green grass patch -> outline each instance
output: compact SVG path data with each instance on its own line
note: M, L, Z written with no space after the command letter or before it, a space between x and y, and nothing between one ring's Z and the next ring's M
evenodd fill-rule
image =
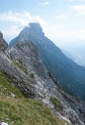
M16 87L13 85L13 81L6 76L5 77L4 73L0 72L0 96L6 97L4 96L10 96L14 94L16 97L24 97L20 90Z
M0 120L2 120L7 123L9 124L7 125L65 125L65 124L66 123L66 125L71 125L70 124L65 122L66 121L62 120L61 120L50 111L50 109L49 109L45 106L39 102L32 99L26 98L25 98L19 89L15 87L12 83L12 80L7 77L2 73L0 71ZM12 93L16 95L16 98L14 98L11 96L11 92Z
M58 118L52 114L52 113L47 107L36 101L31 99L25 99L27 98L19 99L7 98L3 99L5 98L0 98L0 116L1 120L3 120L9 124L10 125L65 125L65 121L63 121ZM68 122L67 125L69 125Z

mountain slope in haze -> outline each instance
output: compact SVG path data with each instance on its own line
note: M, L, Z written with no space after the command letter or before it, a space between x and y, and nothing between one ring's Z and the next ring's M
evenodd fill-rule
M82 45L78 46L68 47L67 52L66 54L65 51L63 51L65 55L66 55L73 60L78 64L82 66L85 66L85 55L84 57L85 49L84 47L85 45ZM70 54L69 55L69 53L70 53Z
M58 81L63 85L63 87L76 96L80 98L85 100L85 67L80 66L78 65L70 59L64 55L61 51L51 40L46 37L45 36L40 25L37 23L31 23L30 22L29 27L25 27L16 38L15 38L10 42L9 47L11 47L17 43L18 42L22 42L24 40L29 40L33 41L36 46L37 44L37 48L38 46L40 52L40 56L44 65L45 65L47 69L57 80Z

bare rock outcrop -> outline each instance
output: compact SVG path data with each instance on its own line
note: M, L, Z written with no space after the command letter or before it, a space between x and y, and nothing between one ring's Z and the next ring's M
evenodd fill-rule
M8 45L6 41L4 40L3 35L0 31L0 51L4 51L3 52L8 48Z
M43 103L49 107L54 113L62 119L63 119L72 123L74 124L72 125L84 125L81 121L81 117L77 114L75 110L73 110L71 105L70 105L68 100L64 97L63 90L60 90L60 89L57 84L55 84L52 78L48 74L48 72L44 65L43 65L41 60L40 58L40 54L38 49L34 43L30 41L24 40L21 42L17 42L19 43L9 49L7 49L8 45L7 44L3 38L3 36L1 33L0 40L0 50L3 51L3 52L0 52L0 72L4 73L10 80L11 78L11 83L9 84L12 84L18 87L22 92L25 96L33 98ZM6 49L8 50L4 53L2 53L6 50ZM75 101L74 102L75 104ZM83 122L83 119L82 120Z

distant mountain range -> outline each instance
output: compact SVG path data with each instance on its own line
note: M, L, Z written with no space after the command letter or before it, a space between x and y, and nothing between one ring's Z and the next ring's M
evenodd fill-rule
M44 65L45 65L48 71L49 72L61 83L66 90L67 92L67 90L71 93L79 98L81 98L85 100L85 67L80 66L78 65L73 61L62 53L62 51L49 39L45 36L40 25L37 23L30 23L28 27L26 27L21 31L19 35L10 42L9 47L11 47L15 45L16 43L21 42L24 40L28 40L33 41L35 45L39 48L40 54L40 56Z

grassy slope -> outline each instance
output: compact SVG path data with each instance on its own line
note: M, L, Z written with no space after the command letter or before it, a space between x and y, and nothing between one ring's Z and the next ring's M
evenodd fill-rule
M11 84L9 84L13 82L7 78L4 74L0 72L0 119L5 121L6 122L10 125L64 125L65 123L65 121L60 120L60 119L53 115L51 111L45 106L41 104L42 103L36 101L32 99L25 98L21 92L16 87ZM12 94L16 95L15 96L15 98L12 97ZM68 125L70 124L65 124Z

